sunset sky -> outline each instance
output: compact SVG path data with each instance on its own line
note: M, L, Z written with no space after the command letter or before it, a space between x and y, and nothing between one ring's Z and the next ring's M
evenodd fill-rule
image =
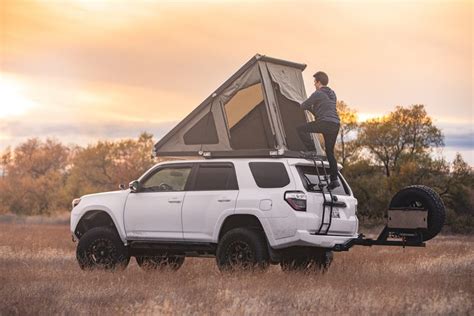
M44 0L0 0L0 151L32 137L53 137L65 143L88 144L101 139L134 138L142 131L150 131L157 140L200 103L252 56L257 53L308 64L304 74L307 93L313 91L312 74L318 70L325 70L330 76L330 85L341 99L358 111L361 119L386 114L397 105L423 104L446 136L445 157L451 160L456 150L474 166L473 51L473 1L379 1L296 1L234 0L182 1Z

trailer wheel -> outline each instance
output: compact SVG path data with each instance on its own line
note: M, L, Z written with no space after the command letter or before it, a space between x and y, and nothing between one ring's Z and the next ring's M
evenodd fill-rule
M423 241L429 240L435 237L441 230L444 225L446 214L444 203L439 195L432 188L422 185L413 185L404 188L395 194L390 203L389 207L420 207L428 209L428 228L423 231Z

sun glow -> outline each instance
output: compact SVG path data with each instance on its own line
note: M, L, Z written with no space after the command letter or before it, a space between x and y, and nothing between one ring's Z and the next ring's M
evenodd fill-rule
M4 118L12 116L16 116L21 115L25 113L36 105L33 101L24 96L24 89L21 84L11 79L7 79L6 76L1 75L0 78L0 118Z

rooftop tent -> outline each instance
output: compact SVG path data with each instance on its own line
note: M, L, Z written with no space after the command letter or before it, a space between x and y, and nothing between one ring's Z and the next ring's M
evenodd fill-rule
M306 99L306 95L302 75L306 65L263 56L258 54L253 57L211 95L159 141L155 145L154 152L155 156L193 156L220 157L241 156L254 157L277 156L292 156L305 149L296 132L296 127L309 119L304 111L299 108L299 104ZM317 138L313 138L315 143L318 154L323 155L322 150Z

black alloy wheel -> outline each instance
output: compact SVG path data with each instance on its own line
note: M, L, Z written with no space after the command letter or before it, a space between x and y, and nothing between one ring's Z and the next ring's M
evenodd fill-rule
M238 271L244 271L265 270L269 264L269 258L266 240L262 232L255 229L245 228L235 228L225 233L219 242L216 255L217 264L220 270L229 272Z
M129 258L127 248L126 248L115 231L110 228L104 227L96 227L98 228L93 228L86 232L79 241L76 252L76 257L81 268L82 269L99 269L106 270L123 269L128 265L130 257Z

